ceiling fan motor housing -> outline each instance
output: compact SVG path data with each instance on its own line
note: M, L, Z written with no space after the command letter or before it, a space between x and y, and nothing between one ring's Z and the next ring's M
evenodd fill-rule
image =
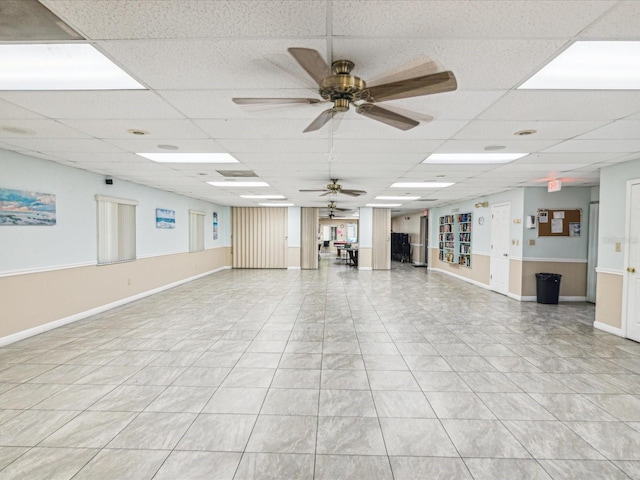
M334 101L334 107L336 111L348 111L350 102L361 100L368 95L363 92L367 89L365 81L358 77L349 74L354 66L353 62L346 60L338 60L332 64L332 70L334 74L323 79L320 85L319 93L323 99Z

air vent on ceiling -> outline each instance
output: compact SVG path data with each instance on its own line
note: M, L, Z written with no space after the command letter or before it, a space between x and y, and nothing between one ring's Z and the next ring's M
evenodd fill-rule
M0 5L0 41L21 41L84 40L81 36L37 0L1 0Z
M258 175L254 172L250 170L216 170L219 174L225 177L247 178L248 177L257 177Z

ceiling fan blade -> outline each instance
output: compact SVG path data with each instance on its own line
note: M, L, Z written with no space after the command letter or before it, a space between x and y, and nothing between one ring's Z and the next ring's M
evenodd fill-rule
M362 193L357 193L353 191L347 190L341 190L339 193L354 197L360 196L361 194Z
M301 192L325 192L328 190L324 189L302 189L298 191Z
M309 98L232 98L233 102L239 105L247 105L270 104L274 105L289 104L312 104L323 103L323 100L319 99Z
M430 115L398 107L395 105L391 105L385 104L384 108L395 113L402 115L417 121L427 123L433 121L434 117Z
M329 190L326 191L326 192L320 195L321 196L326 196L331 194L335 194L336 192Z
M340 191L343 193L358 195L362 195L367 193L367 192L363 190L349 189L341 189Z
M417 126L419 122L408 117L407 117L370 103L365 103L360 105L356 109L356 113L363 115L391 126L405 131Z
M331 70L325 60L323 59L318 51L312 49L300 48L289 48L288 51L300 65L315 81L319 86L323 79L331 74Z
M369 97L367 101L374 102L378 102L397 99L440 93L456 90L457 84L454 74L450 71L446 71L397 81L368 88Z
M425 55L418 56L405 64L372 79L368 79L367 83L370 87L399 81L414 77L424 76L436 73L440 70L435 61Z
M333 107L322 112L310 125L306 127L303 133L311 132L312 131L316 131L323 127L327 122L332 119L336 111Z
M315 82L300 70L299 65L290 55L282 54L266 54L262 57L272 65L285 72L291 77L295 78L305 89L310 89L317 93L317 86Z

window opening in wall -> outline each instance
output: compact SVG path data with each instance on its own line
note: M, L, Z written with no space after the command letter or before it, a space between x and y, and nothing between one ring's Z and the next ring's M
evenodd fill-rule
M357 224L353 223L348 223L347 226L347 242L352 243L357 243Z
M330 240L332 241L336 241L337 239L337 226L331 226L331 236Z
M97 195L98 251L97 264L102 265L136 260L136 207L139 202Z
M191 210L189 212L189 251L193 252L204 251L204 223L205 213Z

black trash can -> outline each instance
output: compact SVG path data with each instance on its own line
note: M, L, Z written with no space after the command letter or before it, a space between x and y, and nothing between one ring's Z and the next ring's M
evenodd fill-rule
M537 285L537 303L546 304L558 304L561 276L560 274L546 273L536 273Z

